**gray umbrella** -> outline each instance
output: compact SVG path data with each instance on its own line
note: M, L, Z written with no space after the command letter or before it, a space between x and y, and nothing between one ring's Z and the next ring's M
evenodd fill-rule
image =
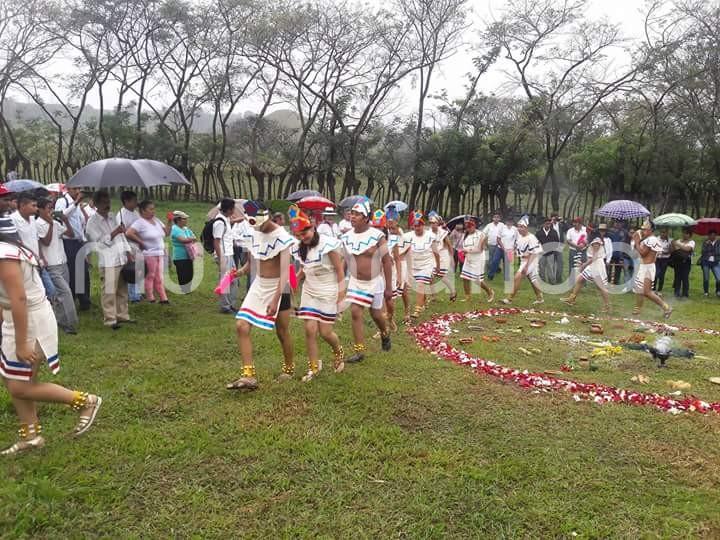
M338 206L345 208L349 208L360 202L367 201L372 205L373 203L372 199L364 195L354 195L345 198L340 202Z
M66 184L66 187L105 188L110 187L143 187L147 188L156 186L174 184L186 185L190 184L184 176L172 167L164 163L152 160L135 160L123 158L111 158L93 162L80 169Z
M291 202L295 202L307 197L314 196L322 196L322 194L315 190L306 189L302 190L296 191L288 195L289 196L285 199Z
M27 191L38 189L43 189L46 187L42 184L34 180L26 179L16 179L4 183L5 188L9 191L17 193Z

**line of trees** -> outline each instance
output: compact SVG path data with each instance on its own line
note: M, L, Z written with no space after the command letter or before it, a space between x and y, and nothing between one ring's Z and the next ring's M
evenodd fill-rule
M190 178L192 186L177 196L207 201L226 194L278 199L297 189L314 187L333 199L363 191L376 200L405 199L413 207L436 208L448 214L518 208L534 213L587 213L607 199L622 197L643 200L657 212L677 210L699 215L719 215L720 201L720 10L715 3L698 0L657 1L647 7L643 40L624 40L615 24L586 18L589 0L509 0L496 20L480 28L470 23L468 0L390 0L375 10L351 1L251 0L26 0L0 4L0 171L48 181L63 180L87 162L113 156L154 158L170 163ZM475 53L464 88L441 90L441 67L453 63L457 51L471 44ZM8 116L9 96L29 102L44 113L30 120ZM486 88L488 69L504 69L507 81L499 88ZM249 100L260 105L252 114L242 115L238 107ZM277 108L292 111L289 122L274 121ZM197 128L202 115L211 119L207 129ZM88 102L100 103L96 114L88 115Z

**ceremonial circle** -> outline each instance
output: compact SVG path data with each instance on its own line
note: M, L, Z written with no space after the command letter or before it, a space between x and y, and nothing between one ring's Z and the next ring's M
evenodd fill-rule
M453 326L461 321L473 320L484 321L495 319L504 324L508 316L531 315L567 318L567 314L535 310L505 309L486 309L461 313L448 313L435 316L430 320L408 330L421 348L438 357L470 368L481 375L493 377L505 382L514 384L524 389L542 392L567 392L577 401L587 400L598 404L613 403L653 407L674 414L686 412L720 413L720 402L709 402L691 395L683 397L642 392L629 388L625 389L599 383L585 382L547 372L535 372L524 369L507 367L496 361L476 356L452 345L450 341L454 334ZM654 332L668 332L698 333L710 336L719 336L720 332L712 329L675 326L659 323L646 323L633 319L602 318L571 316L576 319L584 319L592 325L613 321L631 324L647 324ZM475 338L459 338L460 343L471 343ZM561 369L569 373L571 369L564 363ZM529 326L546 326L532 321ZM543 354L538 349L536 354ZM530 352L524 348L519 349Z

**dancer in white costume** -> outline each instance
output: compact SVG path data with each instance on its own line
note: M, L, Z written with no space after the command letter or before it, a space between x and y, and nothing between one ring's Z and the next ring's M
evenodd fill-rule
M343 254L342 242L332 236L319 234L309 218L298 207L293 205L288 212L291 230L299 242L293 249L293 256L300 266L297 282L304 281L300 303L296 311L297 317L304 320L305 333L308 355L308 372L303 378L304 383L311 380L322 370L317 339L318 334L330 345L334 354L334 367L336 374L344 370L344 351L333 328L337 317L338 305L345 298Z
M2 311L2 340L0 356L0 374L9 393L20 422L19 440L0 454L10 456L44 446L44 439L38 417L37 403L59 403L68 405L80 415L73 433L76 437L86 432L94 422L102 401L99 396L78 391L73 391L56 384L37 382L37 376L41 365L46 362L53 375L59 371L57 323L39 274L39 263L35 254L20 244L15 225L10 217L0 217L0 307Z
M663 248L657 237L653 233L652 224L646 219L640 230L635 232L633 236L635 248L640 255L641 261L635 277L633 290L635 294L636 304L632 313L636 315L640 314L645 298L648 298L662 308L664 317L667 319L672 315L672 308L659 297L652 289L652 285L655 279L656 267L655 263L658 253L661 253Z
M442 216L434 212L429 212L428 219L431 228L431 232L435 235L439 254L439 266L436 274L448 290L450 294L449 300L452 302L456 300L457 294L455 284L455 279L453 253L453 247L449 236L449 232L445 226Z
M351 303L352 327L354 339L353 355L346 360L350 363L362 361L365 355L363 309L368 307L375 323L381 334L382 349L388 352L391 348L390 332L382 310L384 301L391 300L393 296L392 273L392 261L388 251L387 242L383 233L377 229L371 228L369 223L371 210L369 200L365 200L354 205L351 211L351 221L353 229L340 236L349 259L350 275L346 296L346 300ZM381 283L385 284L383 290L379 289Z
M461 274L465 296L464 301L469 301L471 293L471 286L473 282L477 282L486 293L488 302L493 302L495 297L494 292L485 281L485 272L487 248L487 236L481 231L477 229L477 217L470 215L466 215L464 221L464 226L465 230L462 245L462 250L464 254L464 261Z
M408 258L408 252L410 248L410 243L402 229L399 225L399 214L394 206L387 208L386 215L388 231L388 244L395 263L394 267L396 276L394 295L395 298L402 298L404 309L404 314L403 323L410 323L409 283Z
M297 242L284 228L271 220L269 211L261 201L247 201L244 205L245 214L249 226L240 233L239 241L249 254L248 262L238 271L238 277L248 273L252 258L256 263L257 273L239 311L236 315L236 328L238 343L243 363L242 377L226 385L227 390L254 390L258 389L251 337L251 327L257 327L264 330L275 330L283 351L283 362L282 373L277 380L287 380L292 378L294 371L293 344L289 329L291 302L290 293L286 292L292 248Z
M425 217L421 211L415 211L411 214L413 231L406 233L405 238L410 241L410 271L416 287L416 299L415 308L411 316L413 318L419 317L426 307L426 299L433 276L437 273L440 262L439 253L435 235L425 227Z
M577 277L573 290L569 296L560 300L569 305L574 305L577 297L586 281L590 281L594 282L600 293L604 303L603 312L609 313L610 309L607 274L605 263L606 253L603 239L599 237L595 237L591 242L587 254L587 261L581 264L580 268L581 272Z
M517 226L518 236L516 243L516 250L520 260L520 266L514 277L513 288L511 293L507 298L503 299L503 303L510 304L517 293L524 278L528 278L537 298L532 305L542 304L544 301L542 293L539 287L540 278L539 275L539 259L542 254L542 247L536 237L528 231L528 218L525 216L519 220Z

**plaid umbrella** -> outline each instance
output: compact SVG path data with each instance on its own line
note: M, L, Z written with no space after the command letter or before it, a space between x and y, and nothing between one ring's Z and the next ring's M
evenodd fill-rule
M678 213L667 213L653 219L653 225L661 227L681 227L692 226L696 224L696 221L690 216Z
M651 212L642 205L636 202L628 200L615 200L608 203L595 212L595 214L604 217L619 219L629 219L649 216Z

